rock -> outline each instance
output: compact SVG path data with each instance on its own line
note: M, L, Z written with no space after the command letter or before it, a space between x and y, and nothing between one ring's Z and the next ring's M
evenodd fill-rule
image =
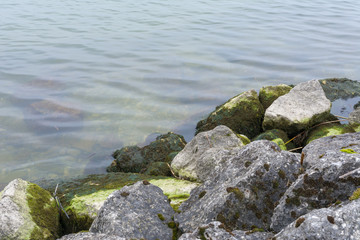
M149 163L145 172L144 173L145 175L162 176L171 176L171 172L168 163L162 162L151 162L153 163Z
M235 229L250 230L254 225L258 228L268 229L270 225L270 220L276 203L287 189L287 185L295 180L295 174L300 167L300 154L283 151L274 143L266 140L262 140L253 142L240 149L234 150L227 162L228 163L212 173L208 180L202 185L192 190L190 198L181 205L179 209L181 212L175 216L175 220L180 223L179 228L184 232L189 232L193 231L202 224L207 224L214 220L220 221L229 229Z
M127 240L127 239L122 237L111 235L95 233L87 232L81 232L79 233L66 235L59 239L60 240L93 240L97 239L106 240Z
M357 150L360 149L360 133L355 137L352 133L338 136L322 138L314 141L304 148L303 153L303 161L306 172L303 174L288 188L276 207L271 220L271 228L277 232L293 221L297 218L315 209L326 207L337 202L347 200L357 188L360 183L360 173L354 173L344 178L342 176L360 167L360 155L354 150L349 151L349 142L353 142L351 147ZM340 146L331 142L334 141L341 144ZM341 141L333 140L340 137ZM354 138L358 139L356 144Z
M128 239L138 239L142 238L150 240L161 239L172 239L173 235L177 235L175 222L171 221L175 211L171 207L166 196L163 193L161 189L147 182L139 181L133 185L124 187L120 190L113 192L104 203L99 212L89 231L95 233L102 233L119 236Z
M349 118L349 123L352 128L357 132L360 132L360 107L359 107L354 110L354 111L350 113Z
M314 128L310 131L309 132L305 141L305 145L309 144L311 142L316 139L325 137L338 135L347 133L351 133L354 132L354 129L347 125L342 125L337 123L333 123L331 124L325 124Z
M0 239L57 239L60 231L59 216L57 205L50 193L35 184L27 182L21 179L15 179L7 185L0 195Z
M33 102L27 110L31 116L26 118L26 121L30 128L35 130L39 132L55 132L69 130L76 128L82 127L82 116L81 112L77 109L70 107L71 103L59 103L54 101L48 100L43 100L41 101Z
M253 138L261 132L261 122L263 118L264 114L264 110L255 90L250 90L243 93L232 98L222 105L216 108L205 120L199 121L196 127L196 134L201 132L210 130L220 125L225 125L237 133L243 134L250 138Z
M360 96L360 82L351 80L346 78L328 78L330 79L325 79L319 80L320 84L324 91L327 98L332 102L339 99L347 99L352 98L358 96Z
M62 212L63 218L67 220L63 222L64 228L64 233L70 233L88 230L96 217L99 210L109 195L113 192L120 189L126 185L145 180L161 188L166 196L169 198L171 206L175 209L188 198L192 189L198 186L198 184L186 181L168 177L153 176L131 173L110 173L106 174L100 174L92 175L82 178L76 178L59 184L58 190L58 194L63 206L70 218L69 220ZM48 180L46 183L38 183L45 188L54 191L57 181L50 184Z
M262 87L259 92L259 99L263 106L265 110L279 97L288 93L292 88L293 87L283 84L279 84L281 85L274 86L270 86Z
M216 221L210 223L199 227L192 233L186 233L181 236L178 240L202 240L204 239L209 240L213 239L220 240L266 240L272 237L274 234L267 232L262 232L265 230L259 229L255 229L252 231L241 231L239 230L231 231L225 227L223 223Z
M230 128L223 125L220 125L209 131L199 133L188 143L182 151L178 153L171 163L171 167L174 173L180 177L185 179L189 179L193 181L204 181L208 178L210 173L217 167L224 163L224 156L229 154L230 149L244 146L242 139L237 137Z
M286 150L288 149L285 143L289 141L289 139L286 133L286 132L283 131L278 129L271 129L273 130L268 130L254 138L253 141L260 140L267 140L275 142L282 150ZM291 149L295 148L293 144L292 143L288 143L289 149Z
M356 200L344 205L338 206L311 211L311 212L297 219L289 225L274 237L278 240L289 239L302 239L315 240L322 239L326 240L331 239L337 240L360 239L360 227L359 223L360 213L360 200Z
M263 130L276 129L282 129L290 135L297 133L316 124L325 121L330 116L331 102L327 99L321 86L318 80L312 80L312 81L301 83L295 87L287 94L276 99L270 107L266 110L263 123Z
M115 159L112 163L107 169L108 172L133 172L140 173L145 172L149 164L153 162L165 162L170 163L176 153L182 150L185 146L186 142L182 136L171 132L163 135L158 136L155 141L152 142L148 145L142 148L137 146L133 146L125 147L119 150L117 150L112 154Z

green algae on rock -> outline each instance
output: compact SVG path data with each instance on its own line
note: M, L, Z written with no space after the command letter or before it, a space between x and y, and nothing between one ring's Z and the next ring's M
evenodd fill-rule
M348 125L342 125L337 123L334 123L330 124L324 124L317 127L313 129L309 132L307 137L305 141L305 145L309 144L311 142L316 139L325 137L338 135L342 134L356 132Z
M198 122L196 128L196 134L201 132L210 130L214 128L219 125L223 125L227 126L235 132L246 135L250 138L253 138L261 132L261 122L263 118L264 114L264 109L262 105L259 100L258 96L255 90L249 90L232 98L222 105L217 107L216 110L209 114L207 118Z
M278 145L282 150L293 149L294 147L295 146L291 143L288 144L288 147L284 144L290 140L285 132L279 129L271 129L273 130L268 130L254 138L253 141L260 140L267 140L272 141Z
M360 198L360 188L358 188L358 190L357 188L349 199L350 200L352 201Z
M261 88L259 92L259 99L265 109L266 109L279 97L288 93L292 88L293 87L283 84L279 84L281 85L273 86L266 86Z
M32 183L27 182L21 179L16 179L9 183L2 193L0 200L0 211L2 215L1 219L6 222L0 222L0 239L56 239L59 237L61 226L60 228L59 214L56 202L49 192Z
M66 233L77 232L83 230L88 230L96 216L98 211L108 196L113 192L120 189L125 186L133 184L136 182L146 180L150 183L159 187L163 190L164 194L169 198L171 206L176 210L182 202L188 198L191 190L199 184L189 182L184 180L179 180L174 178L161 176L151 176L134 173L120 173L110 173L103 175L90 175L84 178L78 179L74 179L73 181L64 183L59 186L58 190L61 201L70 218L69 220L64 221L64 229Z

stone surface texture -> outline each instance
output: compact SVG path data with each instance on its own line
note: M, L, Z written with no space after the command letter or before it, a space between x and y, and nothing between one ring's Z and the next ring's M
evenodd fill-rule
M360 239L360 226L359 222L360 216L360 198L344 205L328 208L324 208L313 211L297 219L275 236L276 240L308 239L309 240L353 240Z
M249 90L238 95L232 98L222 105L217 107L216 110L209 114L209 115L206 119L199 121L196 127L196 134L201 132L210 130L214 128L219 125L225 125L237 133L243 134L250 138L253 138L261 132L261 122L264 115L264 109L262 105L259 100L256 90Z
M88 232L83 232L79 233L66 235L60 238L59 240L127 240L127 239L122 237L111 235L103 234Z
M179 177L196 181L200 181L202 182L206 180L214 169L222 166L225 162L225 156L229 155L231 149L244 146L242 139L237 137L229 127L223 125L220 125L209 131L199 133L188 143L182 151L177 154L171 163L171 167L174 173Z
M315 140L305 147L303 151L303 165L305 169L305 173L299 176L299 178L288 188L276 207L271 220L271 226L275 231L279 231L287 225L299 217L315 209L323 208L340 201L346 201L358 187L360 183L360 170L343 178L342 176L356 169L360 168L360 133L353 133L323 138Z
M360 132L360 107L357 108L349 114L349 123L352 128L357 132Z
M279 97L288 93L292 88L293 87L283 84L279 84L281 85L273 86L266 86L261 88L259 92L259 99L263 106L265 110Z
M270 225L270 220L275 204L286 190L288 184L296 179L293 173L296 173L300 167L300 154L291 153L281 150L275 143L265 140L253 142L238 150L233 152L225 165L212 173L208 180L202 185L192 190L190 198L181 205L179 209L181 212L175 216L175 220L179 223L179 228L184 232L192 232L198 227L203 224L207 224L214 220L222 222L227 229L236 229L249 230L253 226L264 229L268 229Z
M331 103L329 99L327 99L323 90L318 80L313 80L307 82L301 83L294 87L289 93L277 98L267 110L266 110L263 123L263 129L267 130L274 129L281 129L291 135L301 131L325 120L330 116Z
M172 239L173 233L173 229L168 226L172 219L174 212L169 203L167 198L163 193L161 189L145 181L139 181L133 185L124 187L120 190L113 192L107 199L101 208L89 231L95 233L101 233L118 236L128 239L140 239L142 238L150 240L161 239Z
M7 185L0 195L0 239L56 239L58 236L60 228L58 210L55 202L50 193L34 184L25 181L21 179L15 179Z
M158 136L155 141L152 142L148 145L141 148L137 146L128 146L114 152L112 156L116 159L112 163L107 169L108 172L129 172L142 173L146 171L149 164L155 162L165 162L170 163L175 155L174 153L176 153L182 150L186 144L186 142L183 137L183 136L170 132L163 135Z

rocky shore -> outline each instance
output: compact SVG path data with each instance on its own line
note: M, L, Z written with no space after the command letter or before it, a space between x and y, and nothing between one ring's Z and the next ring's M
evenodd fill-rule
M65 182L45 181L34 184L18 178L10 182L0 194L0 239L51 239L72 240L91 239L118 240L142 239L151 240L258 239L360 239L360 106L360 102L354 105L350 116L336 116L331 113L332 105L336 100L360 97L360 82L347 79L324 79L305 82L294 86L283 85L262 87L259 91L251 90L241 93L219 106L204 119L198 122L194 138L187 144L182 136L171 132L157 137L155 141L144 147L130 146L117 150L113 154L114 160L107 169L108 174L89 176ZM348 120L345 124L339 123L342 119Z

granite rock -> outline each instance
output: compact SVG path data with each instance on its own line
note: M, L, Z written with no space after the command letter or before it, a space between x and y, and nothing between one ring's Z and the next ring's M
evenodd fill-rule
M127 240L127 239L122 237L111 235L103 234L88 232L79 232L81 233L70 234L66 235L59 239L60 240L100 240Z
M318 80L314 80L302 83L301 83L296 86L288 93L276 99L271 106L266 109L263 124L263 130L278 129L282 129L290 135L297 133L316 124L324 121L330 116L331 102L327 99L323 90Z

